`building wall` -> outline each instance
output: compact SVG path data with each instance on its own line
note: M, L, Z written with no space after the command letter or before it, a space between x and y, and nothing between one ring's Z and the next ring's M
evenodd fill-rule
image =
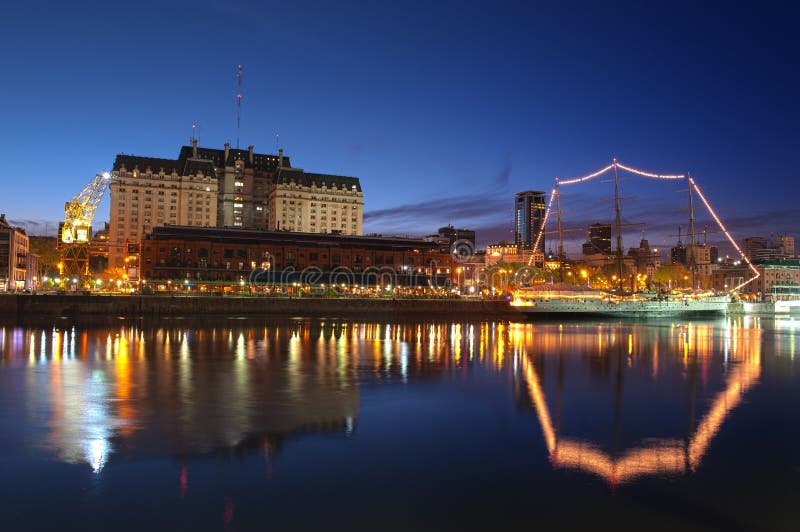
M345 235L363 235L363 193L355 188L344 185L323 186L317 183L305 184L299 182L275 183L269 195L269 229L274 230L317 233L328 233L339 232Z
M128 169L124 167L113 173L113 180L109 187L111 203L109 227L109 267L120 267L124 265L126 241L138 241L155 227L166 225L183 225L203 227L213 227L217 225L217 204L218 184L215 178L202 175L179 176L176 172L167 174L162 170L144 169Z
M6 224L4 214L0 219L0 291L25 290L28 271L29 239L23 230Z
M373 269L409 274L413 273L454 277L453 260L449 253L441 253L435 246L420 240L353 237L334 235L293 235L280 232L201 230L187 232L180 228L175 231L166 228L157 230L142 242L141 266L144 279L163 279L236 280L246 279L250 272L261 270L280 271L290 267L298 271L308 268L317 268L324 273L344 268L357 272Z
M230 149L230 145L226 143L224 153L225 165L215 168L219 179L218 212L218 226L266 230L268 226L268 197L275 171L283 161L281 149L278 156L254 153L254 146L249 146L247 151Z

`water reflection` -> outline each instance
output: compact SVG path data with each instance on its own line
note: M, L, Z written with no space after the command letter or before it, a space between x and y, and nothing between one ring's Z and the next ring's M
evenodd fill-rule
M354 323L335 320L300 319L269 322L226 320L213 324L170 320L154 325L123 322L113 327L0 328L0 400L4 410L21 412L14 425L1 427L14 444L36 447L66 463L85 463L98 475L110 461L165 454L182 457L181 494L189 487L186 459L204 453L236 454L254 450L270 456L293 434L326 431L356 436L363 387L401 386L457 377L461 372L481 371L495 376L514 392L519 415L535 413L552 467L585 471L614 485L648 475L688 474L698 469L725 421L758 382L761 371L762 330L759 321L740 319L706 323L603 323L597 324L479 323Z
M634 366L634 357L640 363L652 365L652 380L657 381L660 364L658 351L681 354L680 364L688 371L688 394L695 394L697 385L695 377L698 368L707 376L710 361L721 352L724 356L725 370L724 387L713 395L708 409L687 438L642 438L643 444L626 449L615 448L609 453L591 440L570 437L558 430L558 420L554 421L540 379L536 356L525 356L523 364L523 373L532 404L537 414L553 467L578 469L597 475L613 485L627 482L644 475L663 475L682 474L698 468L712 441L728 415L740 404L745 393L758 382L761 370L761 329L746 327L743 320L732 319L715 331L715 327L707 324L671 325L667 330L649 329L646 340L635 328L626 334L616 328L597 327L596 354L617 365L614 372L616 401L614 408L615 432L620 430L620 399L624 369ZM558 351L559 362L564 355L564 349L577 346L584 352L591 352L590 344L595 341L587 334L571 335L571 341L565 342L561 331L545 335L551 339L558 338L557 344L547 341L542 342L547 346ZM563 391L563 374L558 374L558 403ZM692 400L689 415L691 424L695 406ZM624 357L616 356L624 351Z

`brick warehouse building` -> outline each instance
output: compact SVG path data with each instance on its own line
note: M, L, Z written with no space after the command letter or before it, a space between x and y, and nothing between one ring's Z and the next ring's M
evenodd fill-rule
M311 282L326 283L337 281L374 286L381 279L393 278L398 285L413 286L444 286L453 282L455 273L452 256L448 253L442 253L436 243L404 238L231 229L167 226L153 228L152 233L145 237L141 246L141 278L146 281L171 279L238 282L253 280L253 275L257 272L259 282L291 282L300 280L302 274Z

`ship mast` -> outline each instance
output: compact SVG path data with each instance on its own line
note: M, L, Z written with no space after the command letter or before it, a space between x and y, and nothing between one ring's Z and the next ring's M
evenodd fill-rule
M693 209L693 198L691 184L688 188L689 200L689 222L690 242L687 249L689 266L691 277L692 290L697 283L695 277L696 273L696 259L695 255L696 251L695 221ZM687 173L688 180L691 182L691 177L689 173Z
M622 233L621 212L619 190L619 182L616 157L613 159L614 181L615 218L615 226L617 234L617 240L616 255L618 271L619 287L619 291L622 292L623 262Z
M561 213L559 186L559 181L556 176L555 183L554 192L556 200L557 216L557 228L559 237L558 254L558 259L562 266L565 258L564 254L563 241L563 231Z

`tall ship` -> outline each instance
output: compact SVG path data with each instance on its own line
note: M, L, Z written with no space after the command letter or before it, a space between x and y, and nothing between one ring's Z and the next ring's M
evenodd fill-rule
M666 175L640 171L623 165L614 159L612 164L588 176L564 181L556 179L535 248L538 248L555 198L559 241L558 252L555 258L562 272L566 259L564 252L559 186L581 183L613 170L615 230L616 245L608 265L615 268L615 285L601 289L592 288L587 284L583 286L562 282L543 283L516 289L511 305L527 315L551 315L564 317L607 316L642 318L649 317L725 315L732 296L740 287L756 278L758 273L724 227L693 178L688 175ZM688 181L689 205L689 227L691 256L687 257L692 287L696 287L695 280L696 266L695 262L694 197L698 196L723 233L756 275L725 293L695 289L680 291L675 290L647 291L625 290L622 283L624 278L621 205L618 168L649 178L667 180L684 180Z

